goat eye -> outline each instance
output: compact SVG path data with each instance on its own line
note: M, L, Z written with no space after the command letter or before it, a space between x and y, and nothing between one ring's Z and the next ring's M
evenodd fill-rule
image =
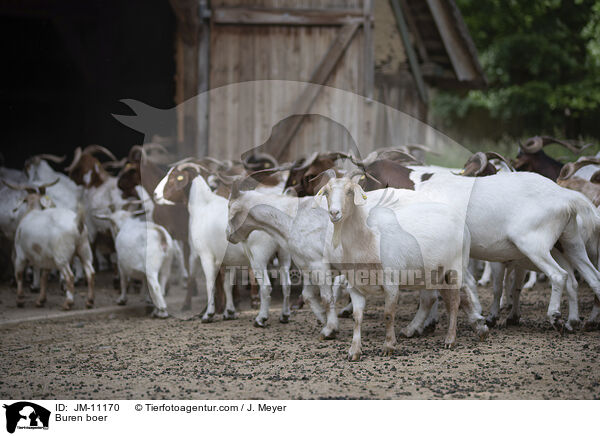
M184 178L184 176L182 175L178 175L176 179L179 181L182 181Z
M295 180L293 180L292 185L296 185L297 181Z

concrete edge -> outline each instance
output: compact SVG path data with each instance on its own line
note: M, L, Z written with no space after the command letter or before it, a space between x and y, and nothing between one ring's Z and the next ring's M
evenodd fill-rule
M63 320L92 319L102 317L107 315L132 316L130 315L144 316L149 313L147 304L142 303L123 306L114 306L92 309L84 309L37 316L33 316L25 318L0 321L0 329L10 327L24 323Z

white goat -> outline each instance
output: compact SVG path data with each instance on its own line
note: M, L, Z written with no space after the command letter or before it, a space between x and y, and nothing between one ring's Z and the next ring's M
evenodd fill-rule
M579 271L600 299L600 273L592 264L587 253L597 253L600 218L590 202L580 193L561 188L553 182L539 175L531 173L503 173L474 179L438 172L424 182L414 184L416 190L442 202L464 208L467 225L471 234L471 257L478 259L499 262L510 262L526 259L530 266L545 273L552 283L552 294L547 315L552 325L560 324L560 297L568 279L568 272L552 257L551 250L559 240L565 257L571 266ZM599 313L596 307L588 321L595 323ZM571 318L575 311L570 311L569 324L576 324L578 319Z
M96 219L109 221L111 228L111 232L115 241L120 281L121 294L117 301L120 306L127 303L127 287L131 279L139 279L146 283L155 308L152 315L159 318L168 318L167 306L164 298L167 282L169 278L176 249L174 242L168 232L162 227L150 221L143 221L135 217L131 211L119 210L107 215L95 214Z
M187 162L172 167L156 188L154 193L157 204L173 204L172 197L177 196L181 198L181 192L189 188L189 196L187 203L190 216L189 227L190 249L190 271L199 281L199 275L193 273L198 260L201 264L205 275L208 302L206 310L202 318L202 322L210 322L215 314L214 287L217 274L221 265L234 267L251 266L256 276L262 278L259 282L261 303L259 313L255 320L255 326L264 327L267 321L270 301L271 285L267 269L269 261L279 252L279 262L282 269L283 280L282 287L284 298L280 322L284 323L288 322L290 313L289 302L290 287L289 270L291 261L278 244L264 232L254 232L248 239L247 244L230 245L226 237L228 200L212 192L201 173L205 169L198 164ZM226 300L224 319L235 319L237 315L232 297L235 269L225 268L224 288Z
M402 202L402 194L412 195L411 191L390 189L391 194L397 198L396 202L386 202L385 197L380 198L371 191L370 196L377 198L369 200L356 181L348 177L337 178L332 177L316 196L315 201L322 196L326 196L330 220L334 223L333 246L342 245L344 263L353 263L358 270L363 265L378 265L385 271L401 274L414 273L405 284L384 277L383 283L361 283L357 281L350 290L353 306L353 314L355 322L353 339L349 354L349 360L359 360L361 353L361 327L366 295L384 290L385 296L384 318L386 326L386 339L384 345L384 354L391 354L395 348L396 340L394 325L395 312L400 289L409 287L430 290L440 289L449 315L449 325L445 343L448 348L455 343L457 315L460 302L459 289L463 289L467 295L471 293L475 283L468 270L470 238L463 219L455 210L441 203L411 202ZM479 333L482 338L487 335L487 327L479 320Z
M92 264L92 255L84 222L83 210L81 209L76 213L68 209L55 207L44 208L45 191L52 183L42 185L37 187L17 186L6 183L13 189L22 189L28 191L25 200L27 204L27 211L21 219L17 228L15 238L15 253L14 266L17 285L17 306L22 307L24 303L23 288L23 274L25 267L28 262L34 267L42 270L40 296L36 303L38 307L43 306L46 300L47 276L49 269L58 269L67 289L63 309L68 310L73 306L74 278L70 265L75 255L79 258L83 266L88 284L88 292L86 307L91 308L94 302L94 270Z

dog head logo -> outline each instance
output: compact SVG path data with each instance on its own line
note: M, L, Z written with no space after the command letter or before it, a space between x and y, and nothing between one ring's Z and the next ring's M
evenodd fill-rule
M31 402L27 402L26 401L13 403L12 405L4 405L6 417L6 428L9 433L14 433L17 428L22 429L48 429L50 416L50 411L43 407Z

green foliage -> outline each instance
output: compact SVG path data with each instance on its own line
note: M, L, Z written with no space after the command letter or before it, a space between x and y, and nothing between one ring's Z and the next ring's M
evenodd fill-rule
M600 0L456 0L478 49L481 63L490 85L486 90L469 91L466 95L444 92L438 95L433 106L438 117L450 121L467 117L475 111L484 111L493 119L510 126L515 136L540 133L557 133L573 137L589 134L582 130L582 125L596 125L592 120L600 117Z

